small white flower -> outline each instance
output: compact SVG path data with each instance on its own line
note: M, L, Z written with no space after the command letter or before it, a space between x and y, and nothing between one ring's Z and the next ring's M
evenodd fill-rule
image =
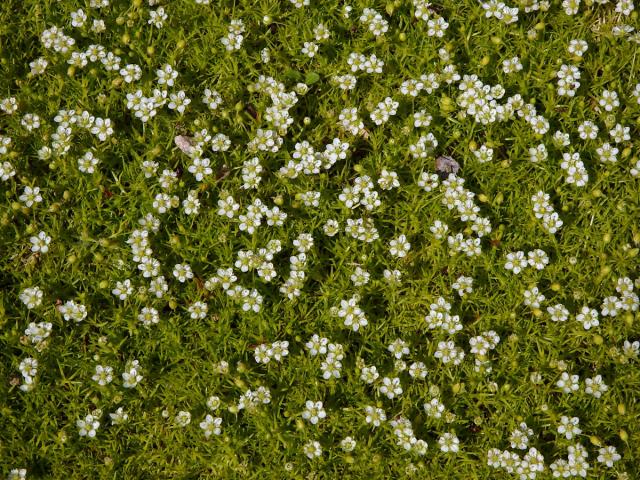
M33 236L29 239L32 245L31 250L33 252L47 253L49 249L49 245L51 241L51 237L47 235L44 231L40 231L37 236Z
M310 441L304 445L303 450L306 456L311 459L318 457L322 454L322 449L320 443L317 441Z
M30 309L36 308L42 304L43 292L39 287L34 287L30 288L27 288L22 291L19 296L20 300Z
M122 373L123 385L124 388L134 388L144 378L139 372L139 363L136 359L127 364L124 372Z
M208 438L212 435L221 435L221 430L222 418L218 417L214 418L211 414L207 414L204 420L200 423L200 427L203 431L206 438Z
M340 445L343 451L346 452L351 452L355 449L356 445L356 442L352 437L348 436L341 440Z
M192 271L190 265L186 264L176 264L173 271L174 276L179 282L184 283L188 279L190 279L194 276Z
M507 260L504 266L505 269L511 271L515 274L520 273L528 265L528 261L523 251L519 251L515 252L511 252L506 255Z
M308 57L313 58L317 52L318 52L319 48L314 42L304 42L304 45L302 49L301 48L301 53L308 56Z
M455 434L451 433L444 433L439 437L438 442L441 451L446 453L447 452L452 452L454 453L459 451L459 440Z
M580 312L576 317L576 320L583 324L584 330L588 330L592 327L599 326L599 315L597 310L591 309L587 306L583 306Z
M109 366L97 365L96 364L94 376L93 374L92 379L96 382L101 386L104 386L112 382L113 376L113 368Z
M574 417L570 418L566 416L562 416L560 421L561 423L558 429L558 433L563 434L566 439L570 440L581 433L581 429L578 427L579 423L579 417Z
M386 421L386 415L384 411L380 408L373 407L368 405L365 409L366 416L365 420L367 424L371 424L375 427L380 426L382 422Z
M615 446L607 446L599 449L598 454L597 461L604 464L609 468L612 468L614 463L620 460L621 458L620 454L618 454Z
M174 420L177 425L182 427L186 427L191 421L191 416L190 412L186 411L179 411Z
M91 414L88 414L84 419L80 419L75 422L79 430L79 435L85 437L94 438L100 425L98 419Z
M389 245L390 247L390 251L391 255L396 256L400 258L405 257L412 245L407 241L406 235L400 235L398 238L391 240Z
M302 413L302 418L306 419L312 424L317 424L320 419L324 419L326 417L326 413L323 407L323 403L320 401L316 402L310 401L306 401L305 405L305 409Z

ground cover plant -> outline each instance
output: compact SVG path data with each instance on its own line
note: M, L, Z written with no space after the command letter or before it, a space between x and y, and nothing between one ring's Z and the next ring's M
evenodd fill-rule
M171 0L9 0L0 7L0 476L11 479L449 478L456 479L640 478L639 424L640 284L640 67L640 26L633 0L448 0L429 2L422 0Z

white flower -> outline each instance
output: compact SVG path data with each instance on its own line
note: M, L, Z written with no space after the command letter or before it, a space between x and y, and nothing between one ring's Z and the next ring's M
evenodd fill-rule
M310 441L304 445L303 450L306 456L311 459L318 457L322 454L322 449L320 443L317 441Z
M579 417L574 417L570 418L566 416L562 416L560 420L561 424L558 428L558 433L563 434L566 439L570 440L581 433L581 429L578 427L579 421Z
M427 403L423 404L423 408L428 416L436 419L441 417L445 410L445 407L438 398L433 398Z
M145 326L150 326L159 323L159 316L158 312L155 308L149 307L144 307L138 315L138 320Z
M506 255L507 260L504 266L504 268L511 271L515 274L520 273L528 264L528 262L523 251L519 251L515 252L511 252Z
M23 302L28 309L33 309L42 304L43 292L39 287L33 287L31 288L27 288L22 291L19 296L20 300Z
M114 130L111 125L111 120L107 118L105 119L97 117L94 122L92 128L91 126L90 132L98 137L102 141L106 141L107 137L113 134Z
M326 417L326 413L323 407L323 403L320 401L316 402L310 401L306 401L305 405L305 409L302 413L302 418L306 419L312 424L317 424L320 419L324 419Z
M123 79L127 83L131 83L138 80L142 77L142 69L138 65L134 64L128 64L123 67L119 72Z
M136 359L127 364L124 372L122 373L123 385L124 388L134 388L144 378L138 371L139 367L139 363Z
M272 343L270 350L271 350L271 355L276 361L280 362L283 358L289 354L288 345L289 347L289 341L277 341Z
M548 255L544 251L540 249L536 249L527 253L528 259L528 264L538 270L543 270L547 264L548 266L549 260Z
M11 177L15 176L16 172L11 163L5 161L0 164L0 178L2 181L6 181ZM2 138L0 135L0 155L3 149L1 142Z
M24 333L30 340L32 344L38 344L46 339L51 335L52 327L52 323L48 322L40 322L36 324L35 322L30 322Z
M114 413L110 413L109 415L111 419L112 423L112 425L118 425L124 423L128 420L128 414L124 412L122 407L119 407Z
M400 258L405 257L412 245L407 241L406 235L401 235L396 239L391 240L389 245L390 247L390 251L391 255L396 256Z
M545 296L539 292L539 291L536 285L530 289L524 291L524 304L533 308L539 308L541 303L545 300Z
M168 16L165 12L163 7L159 7L155 10L149 10L149 18L147 23L153 25L157 28L162 28L165 20L167 20Z
M200 423L200 427L203 431L206 438L210 437L212 435L221 435L221 430L222 418L218 417L214 418L211 414L207 414L204 420Z
M457 347L453 341L439 341L436 352L434 354L435 357L439 359L445 364L451 362L455 365L459 365L463 360L465 355L463 350Z
M576 320L583 324L584 329L587 330L591 328L599 325L598 315L599 317L598 310L591 309L587 306L583 306L580 312L576 317Z
M99 427L101 423L92 414L88 414L84 419L80 419L75 422L79 430L79 436L87 436L90 438L94 438Z
M221 405L221 401L219 397L215 396L210 396L207 400L207 406L210 410L214 411L218 409Z
M400 339L397 339L388 346L387 350L393 354L396 359L401 359L405 355L409 355L409 349L406 342Z
M493 154L494 152L492 148L489 148L482 144L481 147L477 149L473 152L475 156L480 163L485 163L491 161L493 158Z
M191 279L194 276L192 271L190 265L186 264L176 264L173 271L174 276L179 282L184 283L187 279Z
M400 379L397 377L391 378L385 376L382 380L382 385L380 385L378 389L380 393L387 396L387 398L392 399L402 394L403 390L400 383Z
M366 416L365 420L367 424L373 424L374 428L380 426L382 422L386 421L386 415L384 411L380 408L373 407L368 405L365 409Z
M273 353L270 347L266 344L260 344L255 348L254 353L254 357L257 363L261 363L266 364L270 362Z
M211 90L205 87L204 93L203 100L202 98L203 103L207 105L209 109L214 110L218 108L222 103L222 98L218 92L214 90Z
M617 296L607 296L603 301L601 308L601 314L604 316L608 316L615 317L622 308L622 303Z
M40 231L37 236L33 236L29 239L32 245L31 250L33 252L47 253L49 249L49 245L51 241L51 237L47 235L44 231Z
M596 398L601 398L602 394L608 390L608 386L604 382L601 375L596 375L594 378L585 378L585 393L592 395Z
M112 381L113 377L113 368L109 366L97 365L96 364L94 376L93 374L92 379L96 382L101 386L106 385Z
M46 69L48 65L48 61L44 58L40 57L35 60L29 63L30 69L30 73L33 75L39 75L43 73Z
M161 69L156 70L157 80L157 84L162 85L173 86L175 80L178 76L178 72L174 70L172 66L168 64L164 64Z
M85 12L81 9L79 9L76 11L71 13L71 23L73 27L82 27L86 21L87 20L87 16Z
M87 314L87 310L84 304L76 304L73 300L69 300L62 305L58 306L58 311L63 314L63 316L66 321L73 320L77 322L81 322L86 318Z
M355 449L356 445L356 442L352 437L348 436L341 440L340 445L343 451L346 452L351 452Z
M175 110L182 114L184 113L186 108L192 101L187 97L186 98L186 94L182 89L176 93L170 93L169 96L170 101L167 105L169 109Z
M24 468L15 468L10 471L8 475L7 480L26 480L27 476L27 470Z
M566 372L562 372L560 379L556 382L556 386L562 390L563 392L568 394L577 391L579 388L579 375L570 375Z
M388 171L384 168L378 181L379 186L384 190L390 190L396 188L400 186L397 173L392 171Z
M179 411L174 420L177 425L182 427L186 427L191 421L191 416L190 412L186 411Z
M353 297L348 300L341 300L340 308L337 313L339 317L344 318L344 325L353 329L353 331L358 331L360 328L368 325L368 321L364 313L358 305L356 297Z
M573 54L580 57L587 51L588 45L586 41L579 39L572 39L569 43L568 49L569 53Z
M112 294L116 296L121 300L125 300L127 297L133 293L133 287L130 280L127 279L123 282L117 281L115 287L112 291Z
M428 373L426 366L423 362L413 362L409 368L409 374L412 378L425 379Z
M609 468L612 468L614 463L620 460L621 456L618 454L615 446L607 446L599 449L598 454L597 461L604 464Z
M467 293L471 293L473 290L473 277L466 277L461 275L457 279L452 285L453 289L457 290L460 297L462 297Z
M328 339L323 337L321 338L318 334L314 334L311 338L304 346L309 350L310 355L315 356L319 354L327 354L327 349Z
M304 45L302 49L301 48L301 53L308 56L308 57L313 58L317 52L318 52L319 48L314 42L304 42Z
M25 186L22 195L20 195L19 200L24 203L26 207L31 207L35 203L42 202L42 196L40 195L40 191L39 187L35 187Z
M21 361L18 368L24 378L25 382L28 383L32 382L33 378L37 375L38 362L35 358L27 357Z
M454 453L459 451L459 440L455 434L451 433L443 433L438 439L438 443L442 452L454 452Z
M553 306L547 307L547 311L549 314L552 321L557 322L562 322L566 321L569 317L569 311L563 304L557 304Z
M529 439L533 434L533 430L529 428L525 422L521 422L515 430L513 430L509 438L511 444L511 448L515 448L523 450L527 449L528 445Z
M188 308L191 319L203 319L207 317L208 308L207 303L201 301L197 301Z

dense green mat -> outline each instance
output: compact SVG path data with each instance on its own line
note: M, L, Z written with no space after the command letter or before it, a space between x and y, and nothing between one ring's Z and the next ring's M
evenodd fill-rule
M19 479L528 479L575 478L634 480L640 478L639 422L640 286L640 23L632 0L499 1L339 0L9 0L0 5L0 362L0 478Z

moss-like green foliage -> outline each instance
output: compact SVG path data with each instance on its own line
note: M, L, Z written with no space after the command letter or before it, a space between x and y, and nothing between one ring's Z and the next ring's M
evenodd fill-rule
M377 478L464 479L550 478L637 479L640 475L639 345L640 233L640 83L638 19L631 0L540 1L410 0L147 0L11 0L0 5L0 375L0 477L14 479L290 479Z

